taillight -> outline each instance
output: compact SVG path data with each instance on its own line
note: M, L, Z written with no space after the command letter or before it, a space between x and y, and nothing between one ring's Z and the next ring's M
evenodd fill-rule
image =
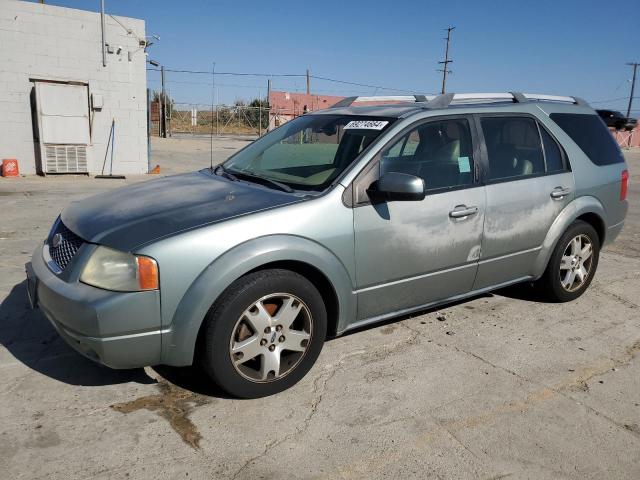
M622 201L626 200L628 190L629 174L628 170L623 170L621 174L620 200Z

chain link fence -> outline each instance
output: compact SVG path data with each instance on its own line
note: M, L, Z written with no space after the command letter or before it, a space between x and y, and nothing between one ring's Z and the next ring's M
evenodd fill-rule
M166 128L168 137L175 134L210 135L221 135L260 136L266 132L269 124L269 118L270 108L265 106L229 105L212 105L180 103L172 102L167 108ZM151 103L151 124L150 133L154 136L159 136L161 131L159 109L156 102Z

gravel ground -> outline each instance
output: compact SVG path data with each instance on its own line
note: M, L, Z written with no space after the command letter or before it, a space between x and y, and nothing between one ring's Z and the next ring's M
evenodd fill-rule
M149 368L117 372L92 363L65 346L40 312L28 310L23 267L61 209L70 201L147 177L129 178L125 181L72 177L0 179L1 224L0 231L0 478L247 478L431 478L640 479L640 152L626 153L632 174L631 206L625 229L617 242L603 251L597 276L588 292L574 303L559 305L539 302L525 288L510 289L372 327L328 342L314 368L296 387L270 398L243 401L226 398L194 375L191 369ZM191 170L210 164L208 138L154 140L153 161L165 174ZM214 164L247 143L231 139L214 140Z

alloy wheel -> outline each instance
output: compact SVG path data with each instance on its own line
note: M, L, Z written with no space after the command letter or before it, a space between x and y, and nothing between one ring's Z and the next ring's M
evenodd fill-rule
M239 318L232 332L229 348L232 363L237 372L250 381L263 383L278 380L290 372L300 363L310 344L313 327L313 319L309 308L300 298L288 293L276 293L262 297L246 309Z
M561 259L559 272L561 285L567 292L573 292L581 288L585 283L590 274L593 260L593 247L591 239L586 234L580 234L570 240L563 253Z

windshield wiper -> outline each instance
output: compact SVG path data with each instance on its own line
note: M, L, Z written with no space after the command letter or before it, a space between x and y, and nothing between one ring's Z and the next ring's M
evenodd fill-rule
M237 177L231 173L226 169L223 164L219 164L214 171L215 175L223 176L228 179L233 181L237 181Z
M225 169L225 172L236 177L237 178L249 180L254 182L273 187L279 190L284 191L288 193L292 193L296 191L289 186L283 183L269 178L263 177L257 175L235 170L231 173L230 171Z

